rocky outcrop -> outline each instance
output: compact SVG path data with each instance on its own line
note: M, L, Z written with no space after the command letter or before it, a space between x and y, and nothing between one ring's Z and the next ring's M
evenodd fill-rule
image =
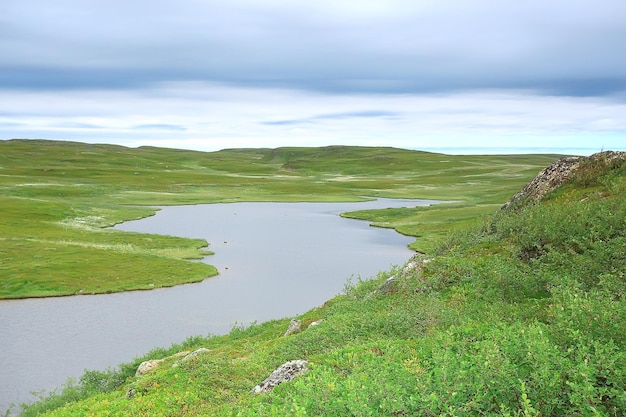
M549 193L568 181L583 167L586 162L598 163L602 163L608 166L614 164L617 160L622 161L626 160L626 152L605 151L591 155L590 157L568 157L560 159L545 168L529 183L502 206L502 210L528 203L533 203L539 200Z
M517 193L502 206L502 209L507 209L515 206L523 202L535 202L539 200L549 192L555 189L569 180L583 158L581 157L566 157L558 160L542 170L536 177L521 190Z
M290 381L308 370L307 364L307 360L294 360L285 363L272 372L270 376L251 390L254 393L266 393L271 391L279 384Z

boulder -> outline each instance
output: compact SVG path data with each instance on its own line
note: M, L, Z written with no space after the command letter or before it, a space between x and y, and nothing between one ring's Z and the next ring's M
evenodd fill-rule
M158 368L161 363L171 358L177 357L181 357L186 355L190 355L190 351L183 351L175 354L171 356L161 359L154 359L145 361L141 363L136 371L135 376L139 376L144 375L153 371Z
M285 337L290 335L301 331L302 326L300 321L296 319L292 319L288 328L284 335Z
M159 359L161 360L148 360L141 363L136 371L135 376L139 376L144 375L153 371L158 368L159 364L165 360L163 359Z
M294 360L285 363L272 372L269 377L252 389L251 392L256 393L266 393L271 391L279 384L290 381L308 370L307 364L307 360Z

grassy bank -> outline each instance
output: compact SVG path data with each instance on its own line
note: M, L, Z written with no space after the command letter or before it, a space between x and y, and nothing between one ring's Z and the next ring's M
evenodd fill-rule
M536 204L494 213L474 227L462 229L433 247L429 263L417 260L401 270L382 272L375 279L346 285L345 293L300 316L304 331L284 337L289 319L273 321L245 328L236 328L227 336L191 338L179 346L156 350L114 371L86 373L80 381L60 394L27 408L24 415L69 416L111 415L128 416L416 416L621 416L626 414L626 335L623 331L626 309L626 163L605 169L591 166ZM280 364L293 359L307 359L310 371L267 394L252 394L250 390ZM141 360L166 358L156 371L136 378L134 373ZM174 352L205 347L211 351L174 366ZM396 281L383 292L380 287L392 275ZM307 329L309 323L320 320L321 324Z
M117 146L48 141L14 140L0 142L0 202L3 214L0 219L0 298L18 298L113 292L161 287L202 280L218 273L212 266L187 261L209 254L206 241L127 233L105 228L123 221L148 216L155 212L149 206L245 201L355 201L364 196L441 199L462 201L450 207L355 213L350 214L419 238L411 245L414 249L428 252L438 237L496 209L513 193L556 157L548 155L472 156L453 156L388 148L333 147L321 148L239 149L208 153L158 148L131 149Z

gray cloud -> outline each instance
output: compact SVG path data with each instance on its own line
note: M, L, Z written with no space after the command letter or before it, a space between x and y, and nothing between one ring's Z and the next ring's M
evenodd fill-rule
M137 0L85 1L3 0L0 12L0 89L112 89L144 88L160 83L198 81L253 87L276 87L301 90L346 93L430 93L492 89L528 89L550 94L576 96L603 96L626 92L626 54L621 53L626 35L626 4L621 0L594 0L503 2L487 0L451 1L374 0L354 2L317 1L310 4L273 0L257 2L241 0L228 2L183 0L176 2Z

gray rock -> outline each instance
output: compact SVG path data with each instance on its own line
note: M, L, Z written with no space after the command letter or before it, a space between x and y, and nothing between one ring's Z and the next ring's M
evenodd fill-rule
M141 363L136 371L135 376L141 376L151 372L158 368L161 363L171 358L180 357L191 354L189 351L183 351L171 356L161 359L154 359L145 361Z
M211 352L209 349L202 347L184 356L180 361L180 362L184 362L190 359L199 355Z
M250 392L257 393L266 393L271 391L279 384L290 381L308 370L307 364L307 360L294 360L285 363L271 373L271 375L262 382L253 388Z
M539 200L549 192L555 189L569 180L580 164L582 157L566 157L556 161L538 173L536 177L503 205L501 209L506 209L510 207L515 206L519 203L529 202L533 203Z
M395 275L390 277L380 286L378 290L380 293L387 294L393 292L397 278Z
M141 363L136 371L135 376L141 376L151 372L158 368L159 364L165 360L163 359L159 359L161 360L148 360Z
M290 335L301 331L302 326L300 321L296 319L292 319L288 328L284 335L285 337Z
M545 168L529 183L502 206L502 209L506 209L520 205L520 204L537 202L547 194L572 179L572 178L583 162L589 161L596 162L600 161L607 165L617 162L623 163L626 158L626 152L605 151L591 155L590 157L568 157L560 159Z
M136 396L137 392L135 388L131 388L127 391L126 398L130 400Z
M183 357L175 362L172 366L172 367L176 367L180 365L180 364L198 356L199 355L211 352L211 350L206 348L202 347L190 353L188 351L177 354L176 356L183 356Z
M389 277L375 292L376 293L388 294L396 291L396 287L398 282L401 278L405 278L412 274L416 273L422 270L424 264L431 262L431 259L422 257L421 255L416 255L407 263L400 273L400 274Z
M405 276L411 273L421 270L424 265L433 261L429 258L419 257L413 257L411 261L406 264L402 271L402 276Z

